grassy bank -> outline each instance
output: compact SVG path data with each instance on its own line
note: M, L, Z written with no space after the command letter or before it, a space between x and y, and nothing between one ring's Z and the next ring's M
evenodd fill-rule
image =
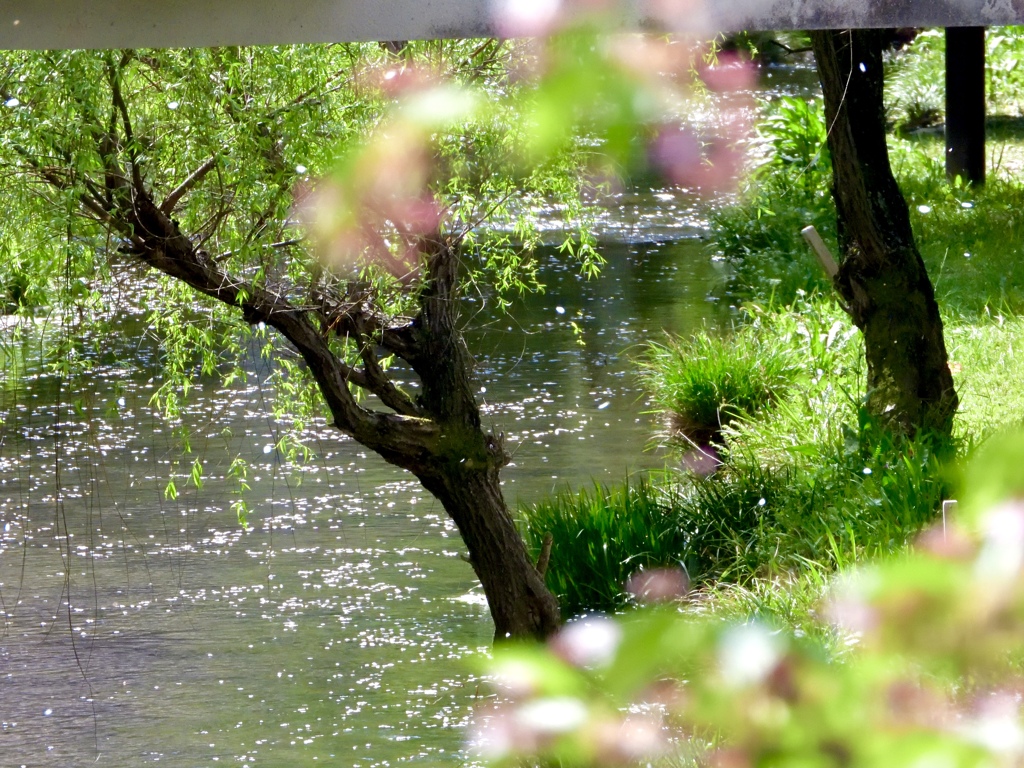
M876 430L859 406L864 376L859 335L833 303L819 297L782 310L758 310L734 340L747 349L734 348L739 356L748 356L764 338L775 338L775 351L796 368L791 381L768 403L751 414L734 417L722 428L721 466L706 478L676 468L686 448L669 429L665 434L673 451L668 470L652 478L639 477L612 489L599 486L576 493L567 492L522 511L522 526L532 547L538 551L546 533L554 537L547 582L561 598L567 615L593 609L616 610L628 603L622 587L630 573L642 568L683 565L696 585L731 584L728 594L762 604L775 590L772 580L791 581L792 574L829 572L867 556L881 556L904 549L907 539L931 521L950 488L943 461L925 441L896 443ZM947 323L947 342L962 403L956 423L957 446L963 454L995 431L1014 424L1024 425L1024 365L1017 359L1024 347L1024 316L983 314L970 320L961 318ZM797 590L805 596L814 590L806 584Z
M1024 366L1016 360L1024 342L1024 186L1008 174L1024 156L1024 132L999 132L988 185L975 189L945 178L941 135L895 133L889 138L892 163L908 202L917 240L935 287L946 327L946 342L961 403L955 427L956 444L938 456L926 441L894 441L876 429L861 408L865 380L860 334L835 304L821 270L798 235L801 227L813 222L835 249L834 209L829 192L831 176L820 104L781 99L765 107L757 141L767 161L753 172L742 196L713 213L711 252L733 266L731 295L748 303L745 322L726 332L658 342L638 361L655 408L664 413L662 438L670 452L669 469L660 477L632 479L621 486L564 494L522 511L522 526L534 549L549 532L555 539L547 578L569 614L592 609L615 610L627 604L622 584L638 568L683 565L696 585L716 585L699 603L705 609L761 614L789 624L803 623L832 571L862 558L901 551L914 533L933 520L942 499L950 493L948 464L953 452L964 455L998 429L1023 422ZM936 62L937 37L930 33L919 38L919 53L893 59L890 95L896 128L924 107L914 89ZM714 455L716 469L706 478L676 468L697 448ZM1015 117L1013 84L999 88L997 106ZM1001 37L991 46L1017 50Z
M641 478L612 489L599 487L576 494L566 493L525 510L522 517L527 539L536 550L549 532L554 541L547 579L569 614L591 609L615 610L627 602L621 587L630 573L641 568L683 565L695 583L727 582L746 586L753 580L801 570L813 562L830 570L866 554L882 554L901 548L907 537L931 519L945 491L939 460L924 441L896 445L872 426L858 405L863 376L859 336L842 313L826 300L816 299L785 310L752 310L750 321L725 349L747 360L771 338L775 341L773 354L787 361L790 377L781 388L771 367L762 371L775 385L773 398L751 413L725 407L732 417L721 426L720 465L708 478L671 468L654 483ZM672 431L665 433L677 454L686 453L687 447ZM703 361L694 357L690 364L699 367ZM704 373L719 372L717 364Z

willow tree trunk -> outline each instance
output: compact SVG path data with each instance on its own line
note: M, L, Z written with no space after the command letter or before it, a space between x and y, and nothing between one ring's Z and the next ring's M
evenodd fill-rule
M425 488L440 500L446 511L456 524L469 553L469 560L483 587L495 626L495 640L534 637L543 638L557 630L560 623L558 604L546 586L542 575L536 568L506 506L500 486L498 467L461 470L451 468L445 473L420 478Z
M849 306L854 321L863 333L868 374L867 408L886 426L900 433L912 435L921 429L948 437L958 401L948 364L941 319L931 283L913 237L906 202L891 171L886 141L883 98L883 34L877 30L827 30L810 32L823 92L831 155L842 261L835 287Z
M469 560L483 587L495 625L495 640L530 637L545 638L560 627L560 607L529 556L525 543L516 528L500 487L500 470L510 461L500 438L484 431L474 391L473 359L460 330L458 290L459 259L454 246L440 238L423 242L429 281L420 298L421 311L412 337L416 352L406 356L422 382L417 404L441 428L437 447L425 461L404 464L441 503L458 528L469 553Z

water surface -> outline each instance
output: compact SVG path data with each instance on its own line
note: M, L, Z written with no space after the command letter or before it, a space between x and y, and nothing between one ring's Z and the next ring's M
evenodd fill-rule
M115 301L114 332L95 346L84 338L78 348L95 362L89 376L65 379L43 365L55 329L4 330L0 440L0 766L208 766L227 763L263 766L461 764L464 727L481 688L473 660L488 648L493 628L458 535L437 504L413 479L330 429L316 434L313 460L290 472L274 448L282 427L271 417L269 363L251 350L246 379L227 389L214 379L201 380L186 414L206 477L200 489L177 479L178 498L165 494L168 478L188 471L177 436L148 404L158 382L157 342L146 334L130 289ZM562 488L598 481L615 482L663 460L646 449L654 427L634 377L632 357L642 342L728 318L729 310L705 298L722 275L698 241L673 244L608 246L603 277L587 283L553 253L544 256L545 293L527 297L510 316L493 315L481 300L469 307L483 329L472 333L486 420L505 436L515 460L503 475L509 502L531 502ZM251 530L241 529L230 506L240 492L228 469L236 456L247 460Z

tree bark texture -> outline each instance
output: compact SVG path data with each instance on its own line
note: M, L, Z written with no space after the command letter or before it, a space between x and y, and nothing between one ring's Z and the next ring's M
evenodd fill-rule
M851 310L852 319L864 334L867 369L867 407L886 427L909 436L923 430L948 436L958 402L947 360L942 323L931 283L913 237L907 205L891 171L886 141L883 96L883 34L877 30L827 30L810 32L822 86L833 166L833 179L842 262L834 285Z
M505 504L500 486L497 466L477 469L457 470L421 478L424 487L438 498L457 526L469 552L470 561L484 589L495 625L495 640L520 637L546 637L558 629L560 622L557 602L546 587L543 576L536 568Z

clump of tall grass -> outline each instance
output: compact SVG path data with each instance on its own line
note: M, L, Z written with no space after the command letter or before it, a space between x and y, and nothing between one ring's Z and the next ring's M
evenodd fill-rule
M589 610L613 610L626 602L624 587L627 578L638 569L683 565L686 538L674 512L673 487L657 488L647 479L638 479L611 489L599 484L575 493L566 491L521 511L521 526L528 544L538 554L547 535L552 537L551 555L546 576L548 585L560 600L563 612L569 616Z
M546 579L567 615L594 610L618 610L628 603L623 587L631 574L640 569L664 566L684 566L694 586L727 583L748 586L753 582L805 571L810 566L828 572L862 557L883 555L901 550L912 535L933 520L946 490L939 460L926 441L905 441L898 445L865 436L863 442L828 445L813 455L808 450L781 466L772 466L749 454L731 457L719 472L707 478L689 476L656 488L646 481L629 482L614 488L599 487L576 494L564 493L521 511L523 532L533 552L539 552L547 534L553 541Z
M522 528L529 546L538 553L549 534L553 541L546 577L547 584L558 597L566 615L595 610L609 611L621 608L629 601L623 587L630 575L640 570L659 567L682 567L696 583L713 577L737 579L758 569L764 556L765 534L774 528L780 492L787 484L780 474L768 470L730 475L728 480L700 481L685 485L666 483L655 486L647 479L632 480L613 488L601 486L575 493L565 492L521 511Z
M784 395L794 383L798 368L787 349L768 342L755 326L742 326L734 335L724 337L703 331L689 338L668 338L662 343L651 343L640 359L640 376L656 408L666 416L669 438L703 445L721 441L722 430L738 418L752 416Z

